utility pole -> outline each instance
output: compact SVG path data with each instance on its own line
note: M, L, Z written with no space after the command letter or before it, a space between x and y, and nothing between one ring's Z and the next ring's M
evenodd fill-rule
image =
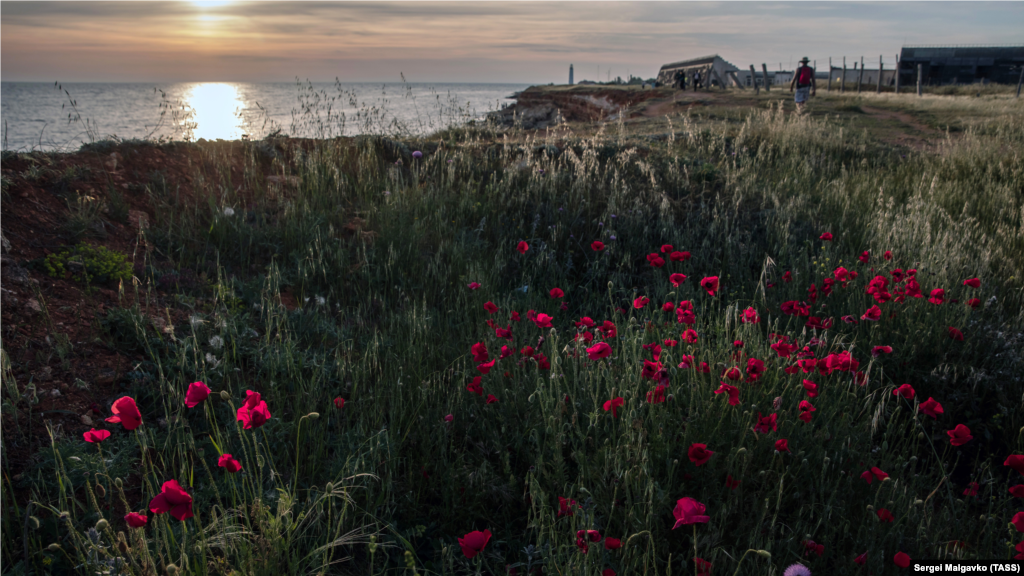
M878 73L876 90L876 94L880 94L881 90L882 82L883 60L880 54L879 61L879 66Z
M862 55L860 63L860 72L858 78L858 82L857 91L858 95L861 91L861 86L863 82L864 70L864 59Z
M828 79L827 92L831 92L831 88L832 74L833 71L831 57L829 57L829 75Z
M901 71L900 60L900 56L898 53L896 56L895 79L895 94L899 94L900 86L900 79Z
M770 87L767 69L766 64L762 63L763 80L766 93L770 91Z
M1024 64L1020 65L1021 71L1018 82L1016 93L1016 97L1019 98L1021 93L1022 83L1024 83Z
M919 97L922 96L922 64L918 62L917 69L917 94Z
M846 68L846 58L844 55L843 60L842 75L841 80L840 93L845 93Z

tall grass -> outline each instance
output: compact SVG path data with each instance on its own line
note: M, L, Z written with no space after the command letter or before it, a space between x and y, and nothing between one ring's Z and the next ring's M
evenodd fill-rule
M370 137L318 141L270 161L265 142L248 143L244 189L226 185L226 170L195 170L203 200L187 206L153 191L157 217L149 234L158 254L211 279L197 295L155 292L155 262L138 278L139 306L111 311L103 322L112 346L145 359L128 375L145 424L132 433L110 425L113 436L96 447L52 428L52 444L17 481L4 477L4 564L23 571L153 573L237 574L410 572L440 574L526 572L542 565L545 573L692 573L696 556L712 563L716 573L777 574L797 560L824 574L862 573L854 558L866 551L868 571L889 571L897 550L916 558L1007 558L1020 536L1007 524L1018 506L1007 490L1017 475L1001 463L1021 448L1021 292L1024 257L1020 105L945 141L938 154L891 149L846 128L840 119L793 118L779 109L752 111L743 122L672 118L667 141L653 145L617 130L560 139L467 126L417 141ZM864 385L850 372L789 374L773 349L777 334L787 335L818 358L849 351L860 363ZM880 321L845 324L876 303L864 290L869 279L896 269L915 269L926 298L885 303ZM124 513L142 510L171 478L192 494L195 518L182 522L152 513L145 529L127 528ZM779 312L783 301L804 301L838 265L859 272L859 278L814 301L811 314L835 321L826 331ZM611 359L591 362L574 323L583 316L617 325ZM748 357L763 360L768 370L754 383L739 382L739 406L714 393L726 367L745 369ZM641 377L648 345L670 339L660 356L669 383L663 404L645 401L658 382ZM248 390L260 391L273 416L264 426L245 430L234 418ZM710 522L673 531L673 506L685 496L705 503ZM682 326L660 304L685 300L694 302L696 343L681 341ZM468 560L456 539L485 528L494 535L483 553ZM481 341L494 359L506 344L514 352L482 376L469 351ZM654 269L645 257L667 243L693 258ZM809 424L797 419L805 378L821 386ZM622 539L622 549L577 546L578 529ZM195 409L184 408L185 391L192 381L204 381L214 393ZM151 316L172 302L186 314L168 329ZM975 438L960 449L950 445L946 432L962 422ZM699 468L686 456L692 443L703 443L716 454ZM928 396L940 401L946 412L935 421L918 409ZM266 181L267 168L299 179L294 190ZM758 414L778 413L778 431L755 432ZM554 316L553 328L539 328L527 319L529 309ZM216 465L223 452L235 456L243 470L233 475ZM720 276L722 288L712 297L697 285L704 276ZM892 394L904 382L917 389L912 401ZM869 484L860 476L874 466L889 474ZM933 287L960 302L928 303ZM513 342L498 337L487 321L512 329ZM761 322L741 323L738 315L751 306ZM602 406L616 396L624 400L615 417ZM559 497L576 501L572 514L560 514ZM806 555L808 540L825 545L823 555ZM527 345L544 355L550 366L519 351ZM710 373L679 366L686 354ZM678 288L669 283L669 271L689 276ZM879 344L893 347L892 355L871 356ZM972 276L982 279L980 291L962 286ZM950 325L963 331L962 343L948 338ZM483 396L466 390L481 375ZM892 511L893 523L878 520L882 508ZM977 496L963 495L971 481L979 484ZM783 437L792 452L774 450ZM14 502L27 491L28 508Z

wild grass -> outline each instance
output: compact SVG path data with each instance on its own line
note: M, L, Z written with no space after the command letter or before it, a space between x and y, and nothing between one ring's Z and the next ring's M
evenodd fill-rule
M261 142L249 142L245 194L223 184L223 169L195 174L203 200L186 206L165 186L151 187L157 215L148 234L161 256L208 277L198 296L159 294L152 265L137 277L138 299L187 311L187 321L158 320L135 307L112 310L103 321L111 346L140 357L125 391L141 409L143 425L131 432L110 424L111 437L96 446L52 427L52 443L16 481L4 474L3 560L12 572L166 574L529 573L692 573L695 556L712 563L715 573L775 574L800 561L817 574L889 573L897 551L917 558L1009 558L1021 536L1009 522L1020 506L1007 490L1021 479L1002 462L1021 450L1024 227L1019 105L1008 105L941 144L939 153L893 149L830 118L799 118L772 110L752 110L741 123L682 116L666 121L667 140L653 143L610 127L594 136L554 138L468 127L417 140L380 137L319 141L274 160L275 173L299 178L295 190L266 182ZM152 512L144 529L125 526L124 514L145 511L164 482L174 479L192 496L195 517L183 522ZM869 280L913 268L926 297L882 303L878 322L859 320L876 301L864 291ZM785 372L795 363L770 348L784 334L815 358L848 352L861 363L854 371ZM611 359L591 361L587 353L580 317L615 323ZM273 417L261 426L244 430L235 415L250 390L259 392ZM674 530L673 507L686 496L704 503L711 521ZM456 541L473 530L494 534L482 554L467 559ZM834 321L827 330L780 311L787 301L808 301L813 316ZM482 342L493 360L506 345L513 353L482 375L469 351ZM727 368L745 369L751 357L767 365L755 383L723 379ZM618 549L577 545L579 529L622 540ZM692 301L696 323L683 326L661 304ZM840 265L860 275L826 296L820 290ZM186 389L199 380L214 392L195 408L184 407ZM663 374L647 380L640 372L658 342ZM946 430L967 424L974 440L951 447ZM687 454L695 442L714 452L709 462L696 467ZM740 387L738 406L715 392L723 380ZM778 414L777 431L757 432L758 414ZM541 328L526 318L529 310L553 316L553 328ZM934 420L919 409L930 396L946 411ZM721 279L721 289L711 296L697 284L711 275ZM235 475L216 465L226 452L243 468ZM693 255L685 262L669 261L665 243ZM809 423L797 419L801 399L816 407ZM860 475L873 466L889 475L869 484ZM941 306L926 299L935 287L948 291ZM752 306L760 322L742 324L739 314ZM817 382L821 395L808 399L802 380ZM905 382L917 391L913 400L893 394ZM665 380L665 402L646 401ZM615 397L624 400L614 417L603 405ZM678 288L669 283L669 271L689 276ZM663 269L648 264L651 252L666 257ZM709 372L681 366L686 354ZM691 344L679 336L691 326L699 337ZM884 345L894 352L873 358L872 347ZM495 328L511 328L512 342L497 336ZM483 395L466 390L480 375ZM962 330L964 341L950 339L950 326ZM808 556L808 540L825 546ZM559 498L576 501L566 515ZM978 290L962 283L980 277ZM784 437L790 452L774 449Z

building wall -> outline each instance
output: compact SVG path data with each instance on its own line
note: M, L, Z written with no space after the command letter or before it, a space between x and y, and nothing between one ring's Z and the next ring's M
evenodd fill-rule
M950 47L904 47L901 52L900 72L901 76L901 84L911 85L916 83L918 64L922 66L922 82L926 85L985 83L989 82L1013 84L1017 82L1020 74L1020 67L1024 65L1024 46L990 47L952 46Z

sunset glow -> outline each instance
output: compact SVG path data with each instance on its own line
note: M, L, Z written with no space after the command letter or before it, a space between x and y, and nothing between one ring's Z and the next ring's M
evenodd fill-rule
M195 112L190 121L195 123L193 135L195 139L202 138L209 139L239 139L244 132L238 111L245 106L235 85L224 83L202 83L193 85L185 98L185 103Z

